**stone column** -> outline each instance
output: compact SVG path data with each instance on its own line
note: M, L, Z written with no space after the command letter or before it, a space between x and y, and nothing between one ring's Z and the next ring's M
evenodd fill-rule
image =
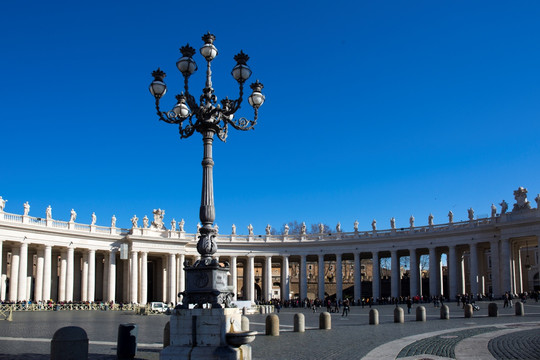
M177 293L184 292L185 290L185 274L184 267L185 255L183 254L178 254L177 256L178 268L177 275L178 273L177 282L178 284ZM237 287L235 282L235 291L237 292ZM236 292L235 293L234 298L234 300L236 300ZM235 266L236 264L236 256L235 258Z
M379 255L377 251L376 251L372 253L373 265L373 270L372 293L373 299L376 303L377 300L380 296L380 262Z
M501 293L508 291L512 291L511 272L511 267L512 261L510 247L510 243L509 239L501 239L500 270L501 268L501 287L502 285Z
M469 281L470 281L471 294L476 297L478 293L478 257L477 244L472 242L469 246L470 252L469 261L470 267L469 265L470 271L470 277Z
M447 259L448 272L449 294L449 300L454 301L458 292L457 289L458 285L457 284L458 279L457 276L457 268L456 245L449 245L448 260Z
M459 275L459 283L461 295L467 293L466 287L465 276L465 259L463 255L463 253L462 253L458 256L459 270L460 274Z
M523 292L523 287L522 264L521 253L519 245L516 245L516 255L513 257L516 259L515 264L516 283L515 287L516 289L515 293L519 294Z
M252 256L248 256L247 259L247 271L244 277L244 287L246 294L246 300L248 300L252 302L253 303L255 299L255 293L254 270L254 257Z
M168 266L169 268L168 274L169 276L168 299L168 302L176 305L177 301L176 280L176 255L174 254L169 254Z
M95 300L95 285L96 281L95 276L95 267L96 263L95 258L95 250L91 249L88 253L88 301L90 302L94 302Z
M233 290L233 300L237 300L238 288L238 270L236 266L236 256L231 256L231 258L230 271L231 275L229 279L229 285L231 285ZM183 256L185 255L180 255Z
M162 256L162 290L163 288L162 300L163 302L167 302L169 289L167 283L168 277L167 272L168 274L168 257L164 256Z
M44 300L43 297L43 286L44 264L44 249L40 247L37 252L36 276L35 281L34 291L34 295L33 299L36 301L40 301ZM1 270L1 264L0 267ZM1 255L1 250L0 253Z
M336 254L336 300L338 301L343 299L343 284L342 263L342 254L338 253L340 254Z
M52 248L50 245L46 245L44 249L44 260L43 283L43 293L42 297L45 301L51 299L51 284L52 278L51 274L52 270Z
M356 252L354 254L354 300L356 301L360 299L361 299L362 294L361 269L361 264L360 253Z
M4 241L0 240L0 301L4 301L5 299L6 282L5 281L7 276L7 272L5 276L3 274L3 262L4 258L3 247L3 242ZM3 213L0 212L0 219L3 219Z
M116 254L117 250L112 248L109 254L109 259L108 282L108 301L112 301L115 302L116 300Z
M400 273L399 258L397 252L397 250L391 250L391 297L397 298L400 294L399 295L400 281Z
M265 291L264 298L265 300L270 301L272 298L272 289L273 285L272 276L272 257L270 256L266 256L265 259L265 276L264 287Z
M438 286L438 281L439 277L438 273L439 267L439 263L437 254L435 246L434 247L429 248L429 279L430 295L435 296L439 295Z
M420 279L419 272L419 266L417 253L415 248L411 248L413 249L409 249L410 263L410 297L412 298L420 294L419 289L419 283Z
M130 273L130 302L133 303L137 303L138 299L138 255L137 251L132 250L130 253L131 272Z
M148 253L146 252L141 252L141 304L143 305L147 304L148 300L147 298L148 290L148 258L147 260Z
M321 301L325 299L325 271L324 254L318 254L318 297Z
M130 260L128 259L122 261L123 272L122 281L122 296L123 302L129 302L130 296Z
M300 261L300 277L299 281L300 285L300 300L303 301L307 296L307 256L305 255L300 255L301 260Z
M491 262L491 277L492 291L495 298L498 298L504 294L501 292L500 285L501 273L499 263L499 240L494 240L490 242Z
M109 281L109 258L110 257L105 254L103 256L103 260L102 287L102 297L103 301L107 301L108 297L109 285L108 287Z
M281 278L282 286L282 300L285 301L290 300L290 286L289 265L289 256L283 256L282 258L283 260L281 272L282 280Z
M68 247L67 252L67 262L66 285L66 301L73 301L74 276L74 248L72 247Z
M60 274L58 282L58 301L63 302L67 301L66 300L66 289L67 267L67 253L66 249L61 251L60 270Z
M28 300L27 295L27 278L28 256L28 244L26 240L21 243L20 248L19 272L18 285L18 291L17 300L21 301L24 300Z
M11 264L11 268L9 288L9 300L15 303L18 299L17 295L18 287L19 276L20 254L20 247L15 245L12 249Z
M82 264L81 281L81 300L84 301L88 301L88 267L89 269L88 262L88 253L86 250L83 254Z

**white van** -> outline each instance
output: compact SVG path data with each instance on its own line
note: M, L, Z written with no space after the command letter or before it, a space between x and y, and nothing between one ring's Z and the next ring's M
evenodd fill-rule
M168 311L169 309L168 305L162 302L151 302L151 309L150 307L151 312L156 313L164 313Z

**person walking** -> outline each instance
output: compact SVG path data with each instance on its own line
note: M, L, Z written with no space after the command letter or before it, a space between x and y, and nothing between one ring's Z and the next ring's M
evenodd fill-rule
M343 309L342 318L343 316L347 317L350 309L349 306L349 300L347 299L345 299L343 303Z

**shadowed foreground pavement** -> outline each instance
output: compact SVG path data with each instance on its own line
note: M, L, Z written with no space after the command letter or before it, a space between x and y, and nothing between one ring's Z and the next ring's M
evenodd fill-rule
M266 315L250 315L251 330L260 331L253 345L253 359L378 359L538 359L540 352L540 303L528 301L525 305L525 316L520 317L514 316L514 308L503 309L499 301L499 318L487 318L487 302L479 302L481 309L470 319L464 318L462 309L454 303L449 303L451 320L439 320L439 308L434 308L432 304L426 304L427 322L415 322L415 307L408 315L405 307L405 324L393 324L393 305L376 306L380 313L380 326L368 325L369 308L353 307L348 317L343 317L339 314L332 314L332 330L318 330L319 314L306 309L283 309L279 315L281 333L279 337L264 336ZM72 325L84 328L90 339L90 359L116 359L116 345L118 325L124 323L138 323L138 349L136 359L159 359L164 327L169 317L165 315L143 316L128 313L105 311L63 311L59 312L15 312L12 322L0 321L0 359L49 359L50 340L57 329ZM306 333L293 333L293 315L298 312L304 313L306 322Z

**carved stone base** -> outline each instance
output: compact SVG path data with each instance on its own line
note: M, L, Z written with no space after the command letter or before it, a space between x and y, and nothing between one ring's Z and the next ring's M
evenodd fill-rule
M241 332L241 313L239 309L233 308L226 309L175 309L171 315L170 322L170 345L162 350L160 354L160 360L192 359L251 360L251 348L248 344L237 347L228 346L226 334L231 331Z

